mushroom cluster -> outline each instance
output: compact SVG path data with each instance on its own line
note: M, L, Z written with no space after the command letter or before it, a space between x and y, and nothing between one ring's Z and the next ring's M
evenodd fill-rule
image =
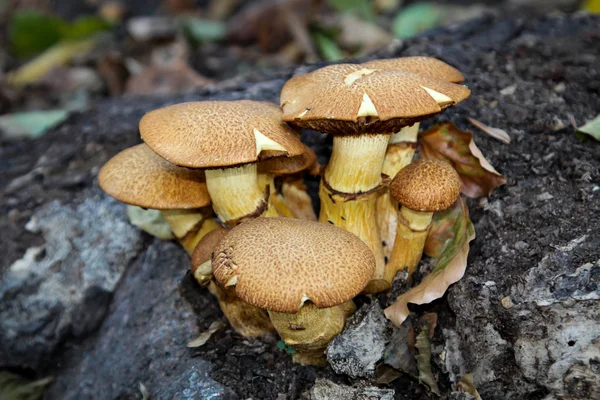
M360 293L370 294L388 291L398 270L407 269L410 276L419 263L434 212L449 208L460 196L460 180L454 168L440 160L414 160L419 123L466 99L470 94L459 71L441 61L426 57L408 57L357 64L337 64L293 77L283 86L280 105L249 100L189 102L167 106L147 113L140 121L140 132L144 143L122 151L105 164L98 175L101 188L123 203L160 211L174 236L191 255L191 269L196 281L214 294L234 330L247 337L277 332L285 343L295 349L294 360L306 364L322 364L324 349L355 309L353 298ZM333 135L333 149L329 163L322 169L314 152L301 142L299 128L308 128ZM319 191L321 207L317 218L303 180L303 174L322 175Z

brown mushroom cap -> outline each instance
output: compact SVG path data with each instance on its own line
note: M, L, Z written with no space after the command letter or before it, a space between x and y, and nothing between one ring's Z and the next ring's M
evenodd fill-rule
M203 172L191 170L174 165L163 159L155 153L145 144L140 144L124 150L117 154L102 167L98 176L100 187L109 195L124 203L152 209L182 209L199 208L209 206L211 202L207 189Z
M191 256L191 269L193 274L199 266L207 261L211 260L211 255L214 249L222 239L226 236L230 229L223 228L219 228L208 233L201 239L196 246Z
M172 163L191 168L217 168L230 167L255 162L261 159L277 156L295 156L304 153L304 147L295 131L281 120L281 111L275 104L264 102L242 100L240 101L214 101L181 103L150 111L140 120L140 130L143 140L158 154ZM257 140L257 134L273 142L280 149L261 152L260 144Z
M236 294L240 299L257 307L277 312L290 313L297 313L304 302L309 300L320 308L333 307L351 299L363 290L372 277L375 267L375 259L368 246L356 236L349 232L331 225L304 220L285 218L259 218L234 227L215 249L212 263L214 276L222 286L234 286Z
M393 180L390 186L391 195L403 206L415 211L432 212L444 210L450 207L459 197L461 188L461 182L458 174L450 164L444 161L436 159L423 159L412 163L400 171Z
M305 151L302 155L291 157L277 157L266 160L259 163L258 168L258 173L268 173L278 175L282 175L293 174L308 170L310 168L317 162L317 157L315 152L309 147L305 145Z
M299 126L333 134L382 133L396 132L401 128L428 118L467 98L471 92L466 87L423 75L399 70L367 68L357 64L338 64L325 67L304 75L294 77L284 84L280 97L280 101L283 112L283 120ZM447 103L439 104L425 88L440 93L451 100ZM376 112L361 116L359 114L365 102L365 94Z
M464 77L459 70L442 61L431 57L416 56L412 57L404 57L398 58L373 60L360 65L368 68L381 69L396 69L420 74L454 83L459 83L465 81Z

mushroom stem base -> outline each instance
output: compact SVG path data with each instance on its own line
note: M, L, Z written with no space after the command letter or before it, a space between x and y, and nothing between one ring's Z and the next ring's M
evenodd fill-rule
M251 305L240 300L235 294L234 290L223 289L213 281L209 285L209 290L217 299L223 313L235 331L241 335L247 337L257 337L263 335L270 335L274 333L274 328L266 311Z
M391 284L394 277L398 271L407 269L409 280L416 269L421 259L429 228L431 224L433 213L429 212L421 212L410 210L402 206L398 214L398 227L395 241L391 257L385 269L385 280Z
M346 319L356 310L353 301L349 301L338 306L320 309L312 303L305 303L297 314L290 314L269 312L272 323L284 342L297 351L293 356L293 361L305 365L322 365L326 363L325 350L330 341L343 330Z
M322 179L320 184L319 195L321 202L321 209L319 222L332 224L353 233L366 243L374 254L376 262L376 267L373 279L364 290L365 293L375 293L387 290L390 287L382 281L385 267L385 263L379 231L376 222L376 202L380 192L376 190L372 192L354 195L345 195L337 193L333 193L325 184Z
M391 195L387 186L377 202L377 220L383 247L384 257L390 258L394 244L398 221L397 215L398 213L398 203ZM400 170L410 164L413 158L416 148L416 143L406 142L399 142L394 144L389 144L385 158L382 173L393 179Z

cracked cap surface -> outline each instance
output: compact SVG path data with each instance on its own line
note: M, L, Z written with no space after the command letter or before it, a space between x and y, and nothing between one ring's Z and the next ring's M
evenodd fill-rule
M338 64L325 67L303 75L296 76L287 81L282 90L280 97L280 102L283 112L283 120L299 126L333 134L382 133L396 132L401 128L428 118L466 99L470 94L469 89L461 85L415 73L391 69L375 69L356 64ZM432 92L442 95L446 100L441 102L433 97Z
M442 61L431 57L415 56L413 57L405 57L386 59L380 59L367 62L360 64L364 67L378 69L396 69L420 74L454 83L459 83L465 81L464 77L459 70Z
M210 101L181 103L150 111L142 117L139 127L142 138L158 155L175 164L191 168L222 168L255 162L260 159L278 156L295 156L304 153L304 146L298 137L298 133L281 120L281 110L273 103L241 100L239 101Z
M375 259L368 246L356 236L349 232L331 225L311 221L287 218L260 218L241 224L231 230L215 249L212 264L214 276L222 286L235 288L236 295L245 302L267 310L286 313L297 313L305 301L309 300L320 308L333 307L351 299L363 290L373 275L375 266Z
M205 207L211 204L203 171L196 171L176 166L163 159L155 153L145 144L140 144L122 151L109 160L99 171L98 179L100 186L107 194L124 203L145 208L158 209L185 209Z
M459 176L455 169L447 162L435 159L421 159L410 164L406 167L400 170L390 185L390 191L392 196L403 206L415 211L430 212L441 211L447 209L460 197L461 183Z

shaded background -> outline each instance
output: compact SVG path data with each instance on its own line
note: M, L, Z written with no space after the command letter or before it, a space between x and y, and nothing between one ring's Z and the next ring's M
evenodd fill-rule
M401 40L412 37L425 30L450 24L460 24L469 19L488 13L524 17L551 12L570 12L583 8L597 11L599 1L593 0L459 0L437 1L399 0L152 0L148 1L136 0L1 0L0 5L0 119L1 138L36 137L72 114L90 108L98 98L126 95L163 95L187 92L242 74L256 73L308 62L331 61L362 56L387 47L398 46Z

